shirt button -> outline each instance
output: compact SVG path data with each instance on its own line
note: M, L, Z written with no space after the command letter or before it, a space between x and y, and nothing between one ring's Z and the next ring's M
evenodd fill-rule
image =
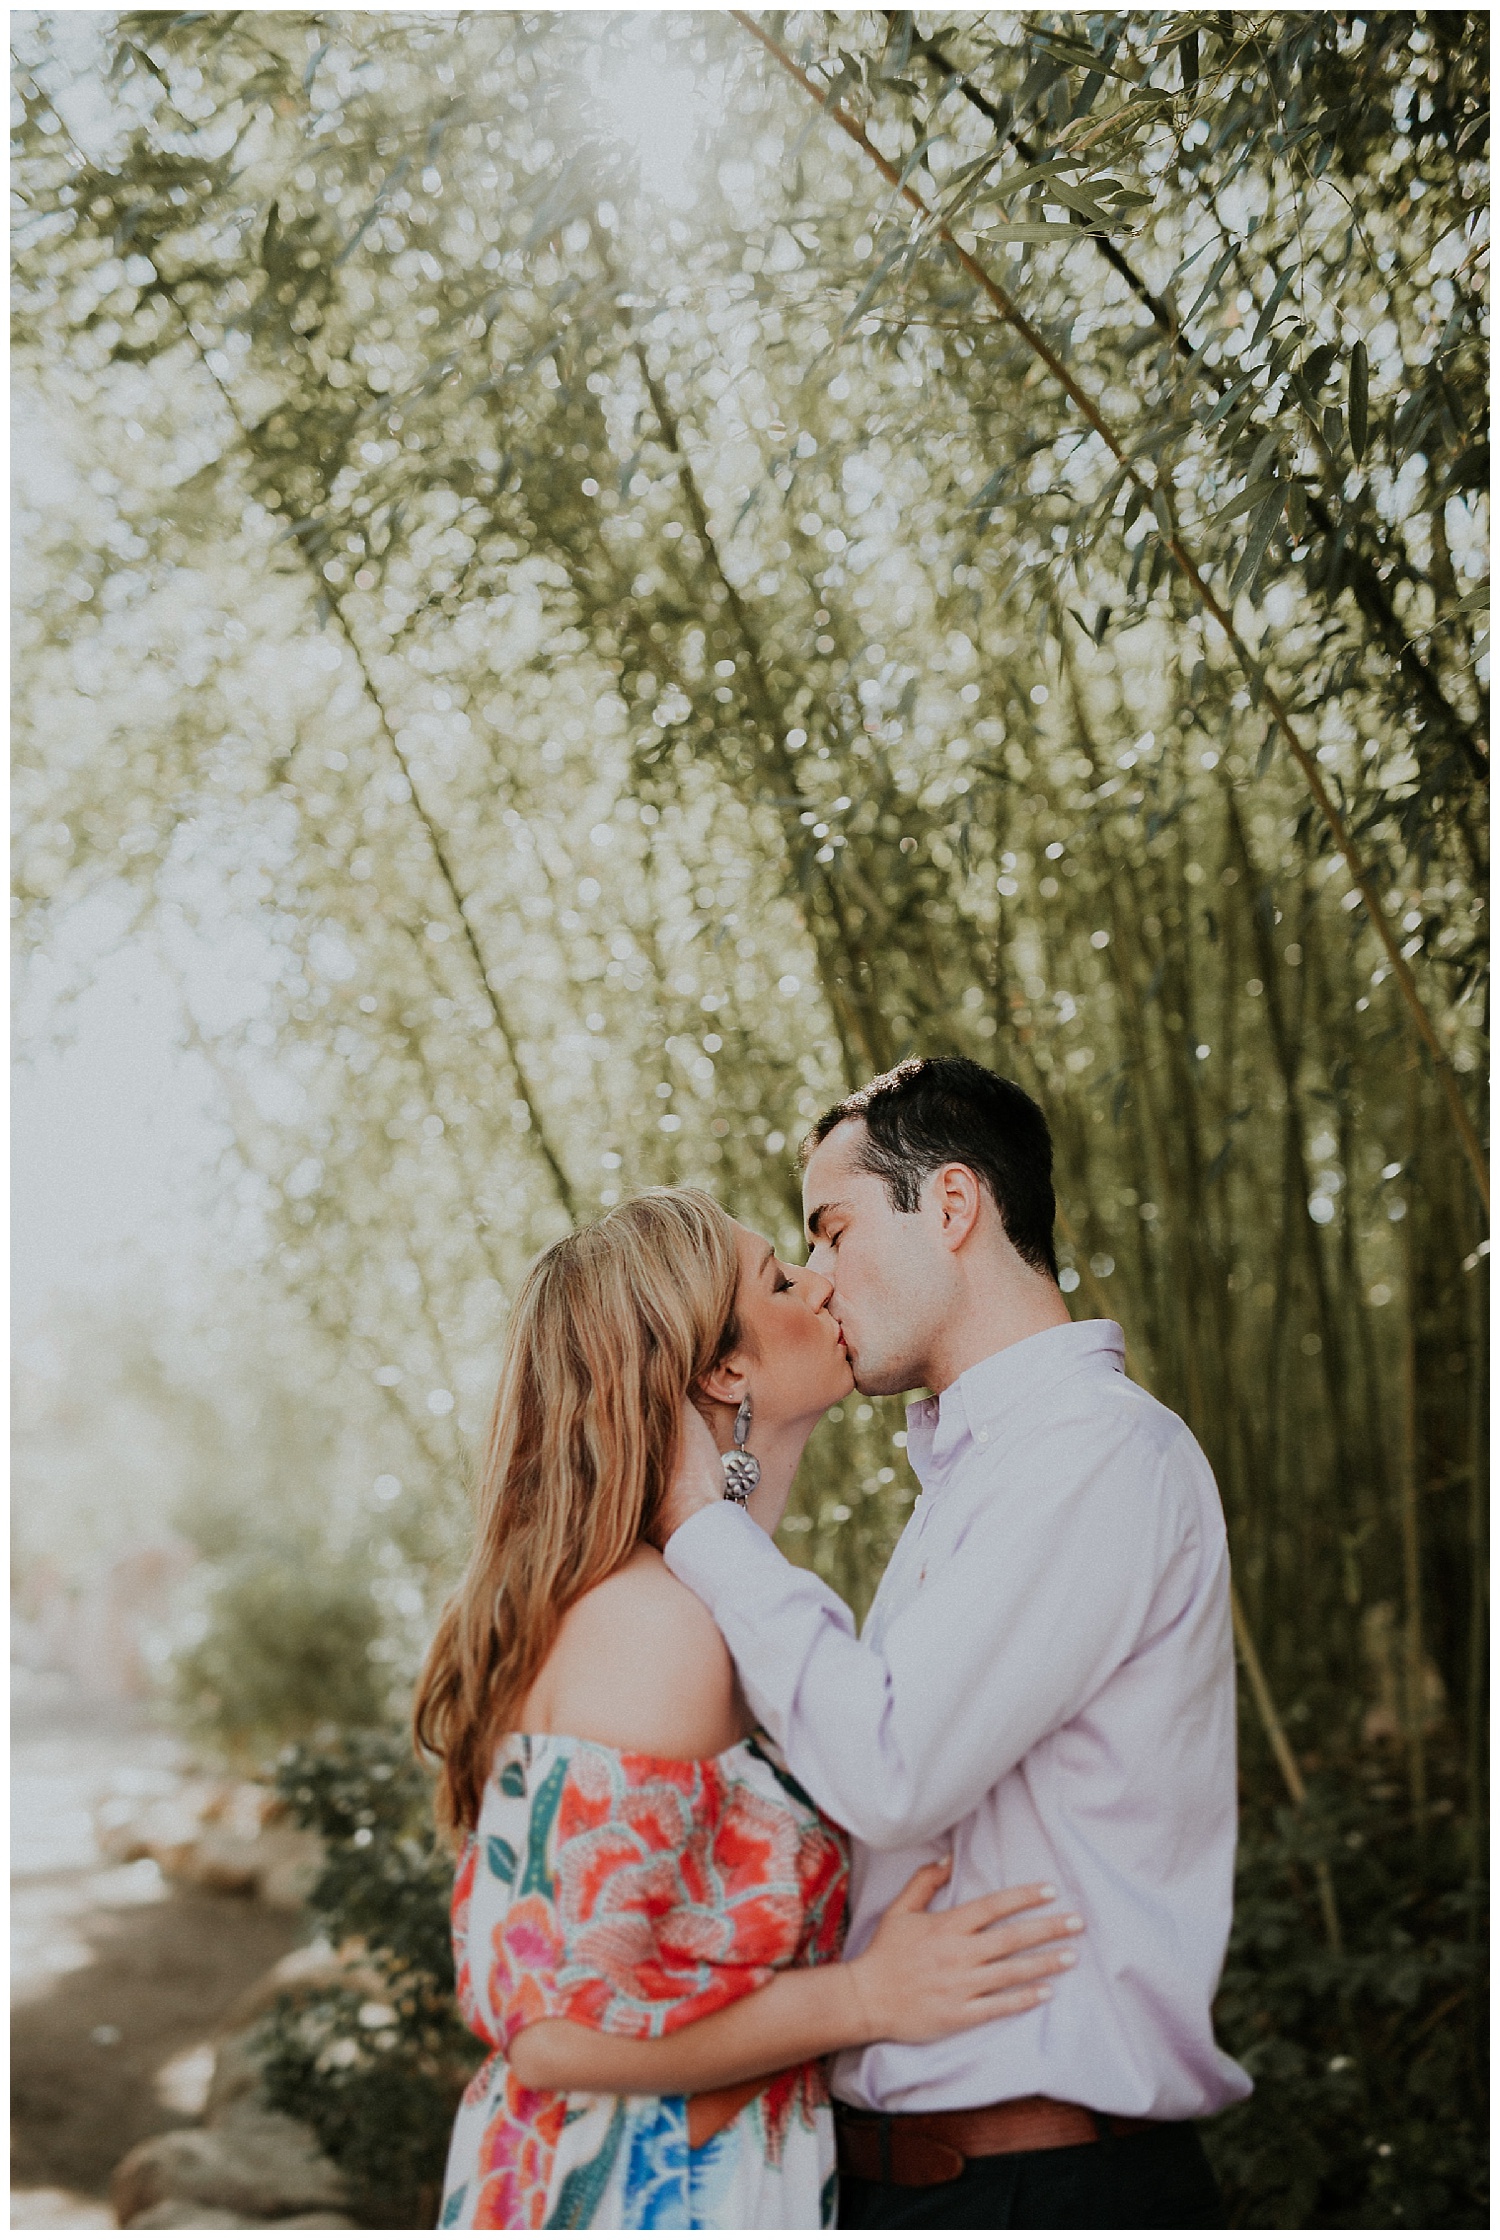
M988 1433L986 1429L981 1429L977 1434L978 1443L987 1443L988 1437Z

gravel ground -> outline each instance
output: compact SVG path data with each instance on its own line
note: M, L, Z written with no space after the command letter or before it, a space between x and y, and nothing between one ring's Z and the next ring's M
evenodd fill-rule
M99 1853L93 1834L92 1808L106 1793L169 1794L187 1770L180 1744L152 1726L138 1707L116 1699L97 1700L60 1675L23 1669L13 1672L12 1773L12 2229L86 2229L109 2225L108 2176L127 2149L146 2136L192 2120L207 2084L206 2043L221 2018L268 1967L300 1941L298 1920L247 1898L169 1885L151 1861L112 1867Z

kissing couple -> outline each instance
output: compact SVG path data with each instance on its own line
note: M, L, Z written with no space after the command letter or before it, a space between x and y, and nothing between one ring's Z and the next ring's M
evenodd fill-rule
M803 1146L807 1262L795 1267L696 1188L651 1189L540 1255L513 1308L479 1488L476 1545L431 1647L415 1705L417 1743L438 1762L438 1816L461 1849L453 1904L459 2002L489 2053L458 2109L443 2192L442 2226L466 2229L1205 2229L1224 2221L1194 2121L1246 2096L1250 2080L1214 2043L1210 2012L1229 1932L1236 1811L1234 1696L1225 1529L1210 1468L1185 1424L1124 1376L1122 1333L1112 1321L1072 1322L1056 1276L1051 1142L1043 1114L1019 1088L967 1060L912 1058L831 1109ZM850 1393L927 1392L908 1408L907 1452L922 1489L861 1632L838 1596L773 1540L811 1429Z

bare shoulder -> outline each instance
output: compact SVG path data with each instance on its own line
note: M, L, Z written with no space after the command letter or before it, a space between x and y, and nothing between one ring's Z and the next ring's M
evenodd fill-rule
M670 1573L656 1550L643 1547L613 1576L588 1593L568 1612L553 1650L528 1701L551 1731L576 1735L645 1754L685 1758L717 1755L743 1736L747 1723L739 1706L733 1666L721 1634L704 1605Z

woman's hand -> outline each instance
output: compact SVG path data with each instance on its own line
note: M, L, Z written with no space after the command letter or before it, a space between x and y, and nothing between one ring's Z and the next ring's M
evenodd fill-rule
M1000 1891L933 1915L927 1908L952 1871L947 1860L920 1868L886 1911L867 1950L848 1966L867 2025L863 2042L926 2043L1000 2016L1024 2012L1052 1996L1046 1979L1076 1964L1076 1954L1058 1943L1084 1929L1080 1916L1056 1913L1020 1919L1056 1895L1049 1885L1036 1884Z
M682 1409L672 1479L647 1535L658 1549L664 1549L672 1534L699 1509L717 1505L724 1497L723 1468L711 1430L696 1406L689 1400Z

